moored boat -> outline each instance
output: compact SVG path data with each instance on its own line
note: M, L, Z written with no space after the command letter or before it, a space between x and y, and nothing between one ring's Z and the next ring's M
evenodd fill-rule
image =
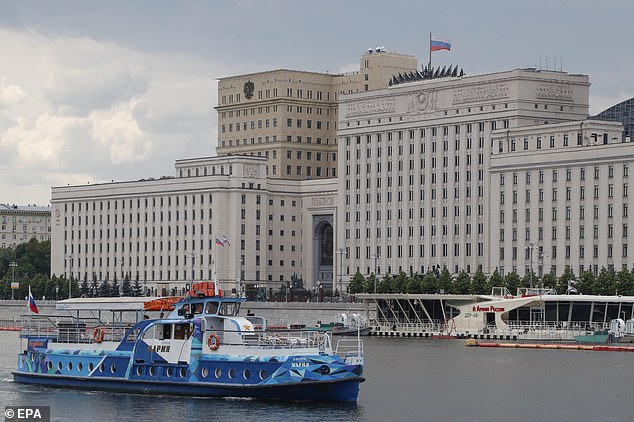
M24 347L18 358L18 369L12 373L16 382L85 389L145 393L294 400L337 401L356 401L363 376L364 363L363 344L359 338L340 340L334 348L330 333L297 331L272 332L266 329L266 321L256 316L239 317L240 304L246 299L225 297L196 289L196 284L190 294L174 305L174 310L164 319L141 319L138 304L124 309L97 302L89 312L91 317L82 317L78 306L73 306L74 299L60 303L58 308L72 311L73 315L62 320L33 315L23 322L20 336ZM135 317L132 322L123 315L130 310ZM82 299L83 308L90 300Z

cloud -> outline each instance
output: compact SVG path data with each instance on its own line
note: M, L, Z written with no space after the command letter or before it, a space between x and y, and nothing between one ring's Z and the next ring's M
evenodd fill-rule
M45 88L44 95L51 105L58 108L59 112L63 114L86 115L92 110L99 110L106 109L140 96L149 90L149 71L145 68L130 65L126 63L116 62L97 67L88 67L77 69L58 68L49 76Z
M173 174L174 159L212 154L214 142L216 82L210 75L212 69L227 69L212 62L173 53L148 54L110 43L83 38L60 37L47 38L33 32L15 32L0 30L0 38L8 42L0 44L0 55L8 60L0 70L0 190L4 194L3 201L22 203L46 203L50 198L50 186L119 180L136 180L141 178ZM35 192L39 192L38 197L29 197Z

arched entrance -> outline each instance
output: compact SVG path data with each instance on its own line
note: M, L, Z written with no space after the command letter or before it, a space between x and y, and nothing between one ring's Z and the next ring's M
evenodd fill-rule
M333 286L333 265L334 243L333 220L332 215L319 215L313 217L313 287L318 288L321 286L330 296Z

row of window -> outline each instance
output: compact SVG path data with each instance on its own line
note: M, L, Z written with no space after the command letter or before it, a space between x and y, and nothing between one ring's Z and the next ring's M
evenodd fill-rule
M614 197L614 184L608 184L607 195L609 199ZM579 199L582 200L586 198L585 191L586 191L585 186L579 186ZM566 187L566 191L565 200L569 202L572 198L572 187ZM600 186L594 184L593 199L599 199ZM550 200L556 202L558 197L557 192L557 188L552 188ZM622 189L622 196L626 198L629 194L628 184L623 184ZM544 202L544 191L541 187L538 191L538 202ZM524 202L529 203L532 195L531 190L525 190L525 198ZM518 203L518 192L514 190L512 193L512 203ZM505 191L500 191L500 203L505 204Z
M575 174L575 181L580 180L586 180L586 168L580 166L578 174ZM565 180L568 182L572 181L573 177L573 169L568 167L565 171ZM600 166L593 166L593 175L595 180L600 178ZM624 177L629 177L629 168L628 163L623 163L622 172ZM545 170L539 170L538 175L538 179L539 183L544 183L545 177ZM551 172L552 182L558 182L558 170L554 168ZM525 180L526 184L531 184L532 173L528 170L525 174ZM608 165L608 178L614 178L614 165ZM512 180L514 186L518 184L518 172L512 172ZM506 175L505 173L500 173L500 186L505 186Z
M607 224L607 238L614 238L614 224ZM571 239L572 230L571 226L564 226L564 235L566 240ZM623 222L622 226L621 237L625 238L628 237L628 224ZM551 233L551 239L556 241L559 226L552 226ZM593 225L593 238L598 239L600 231L599 225ZM585 225L579 225L579 239L585 239ZM524 240L529 241L531 238L531 228L526 226ZM538 227L538 240L544 240L544 227ZM517 228L512 228L512 241L518 241L518 233ZM500 229L500 241L505 241L505 229Z
M572 249L571 245L564 245L564 259L572 259ZM614 258L614 244L607 244L606 254L607 258ZM580 245L576 248L578 251L578 258L581 259L586 258L585 249L584 245ZM621 257L625 258L628 257L628 244L622 244L620 249L621 253ZM556 259L558 254L558 246L552 246L549 256L553 259ZM511 260L518 260L518 247L511 247ZM592 258L599 258L599 245L593 245L592 250ZM499 255L499 259L501 260L505 259L505 248L500 246ZM523 258L527 260L531 258L530 257L528 250L526 250L526 256ZM543 252L540 256L543 256Z
M614 218L614 204L607 204L607 218ZM622 217L629 217L629 204L622 204ZM551 218L552 221L556 221L557 219L559 209L556 207L552 207ZM593 211L593 218L596 219L600 218L599 205L594 205ZM585 219L585 206L581 205L579 208L579 219L581 220ZM567 206L565 209L565 220L571 220L571 213L572 215L571 207ZM544 208L538 208L538 221L544 221ZM512 222L518 222L518 209L512 209ZM531 220L530 208L526 208L524 214L526 223ZM505 222L505 210L500 210L499 220L500 224Z
M324 100L324 96L322 91L315 91L307 89L298 89L286 88L286 98L292 98L307 99ZM278 98L278 91L277 87L272 89L260 90L256 91L258 99L273 98ZM235 93L237 94L221 95L221 105L234 104L234 98L236 103L241 103L241 93ZM330 92L326 92L325 100L330 102Z

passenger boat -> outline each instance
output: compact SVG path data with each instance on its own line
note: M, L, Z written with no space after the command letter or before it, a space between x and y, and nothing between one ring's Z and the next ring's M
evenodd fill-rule
M332 332L333 335L352 336L364 336L368 335L370 331L370 327L367 323L367 320L361 315L357 313L353 313L349 315L345 313L342 313L337 315L335 322L323 323L320 321L313 327L306 327L305 330L314 331L319 331Z
M389 336L443 338L469 338L499 340L534 340L575 341L575 336L589 335L609 329L610 321L619 318L626 320L634 319L634 296L557 294L555 290L540 288L522 288L513 295L503 288L493 288L491 294L460 295L456 294L356 294L356 298L366 303L372 336Z
M137 298L95 299L70 299L58 302L57 309L69 311L69 316L64 318L34 315L26 316L20 336L22 345L17 369L13 374L15 382L82 389L116 391L121 392L267 399L357 402L360 383L364 381L364 359L363 344L360 338L339 340L334 349L330 333L298 331L273 332L266 329L266 320L256 316L241 317L239 311L244 298L224 297L210 283L203 286L195 285L188 295L173 305L175 309L164 318L144 319L144 303Z

